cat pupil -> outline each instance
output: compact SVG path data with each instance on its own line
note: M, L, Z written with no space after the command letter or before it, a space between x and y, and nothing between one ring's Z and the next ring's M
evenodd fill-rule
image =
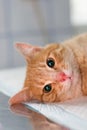
M54 67L55 63L53 59L51 58L47 60L47 65L52 68Z
M52 89L50 84L46 85L44 88L44 92L50 92L51 90Z

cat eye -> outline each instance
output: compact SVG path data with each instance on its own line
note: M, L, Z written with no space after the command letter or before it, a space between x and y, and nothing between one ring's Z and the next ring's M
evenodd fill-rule
M55 62L52 58L48 58L50 59L47 59L47 65L51 68L53 68L55 64Z
M52 87L51 88L51 84L46 85L43 89L43 91L47 93L51 91Z

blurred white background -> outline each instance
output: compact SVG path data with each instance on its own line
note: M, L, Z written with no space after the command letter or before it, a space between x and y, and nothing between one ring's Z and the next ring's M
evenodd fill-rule
M14 43L19 41L20 42L27 42L33 44L42 45L42 46L48 43L53 42L59 42L63 40L67 39L77 34L87 31L87 0L0 0L0 69L11 68L25 65L24 59L23 58L14 48Z

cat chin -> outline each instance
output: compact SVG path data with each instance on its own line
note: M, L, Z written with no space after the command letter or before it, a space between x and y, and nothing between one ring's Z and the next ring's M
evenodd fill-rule
M70 90L70 88L72 85L73 80L71 79L66 79L65 81L61 82L61 83L63 87L63 91L67 91L69 88Z
M70 87L72 87L76 88L76 86L82 87L81 86L81 80L80 73L76 70L68 70L70 71L64 70L65 74L69 75L71 78L69 78L63 82L62 83L64 87L66 90L70 89Z
M80 73L74 70L72 73L72 76L71 81L69 78L68 80L64 82L64 85L65 91L67 94L68 95L67 98L69 97L69 99L73 99L78 97L82 95L81 84L81 80ZM67 92L68 92L69 93L67 93Z
M77 86L81 87L81 77L79 72L75 71L74 70L72 80L72 84L76 89L76 85Z

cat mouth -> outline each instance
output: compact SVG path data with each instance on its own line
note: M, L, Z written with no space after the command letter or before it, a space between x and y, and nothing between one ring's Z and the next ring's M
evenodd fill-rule
M70 76L64 73L65 72L61 72L56 75L56 80L59 82L64 82L68 80L72 80L72 76Z

